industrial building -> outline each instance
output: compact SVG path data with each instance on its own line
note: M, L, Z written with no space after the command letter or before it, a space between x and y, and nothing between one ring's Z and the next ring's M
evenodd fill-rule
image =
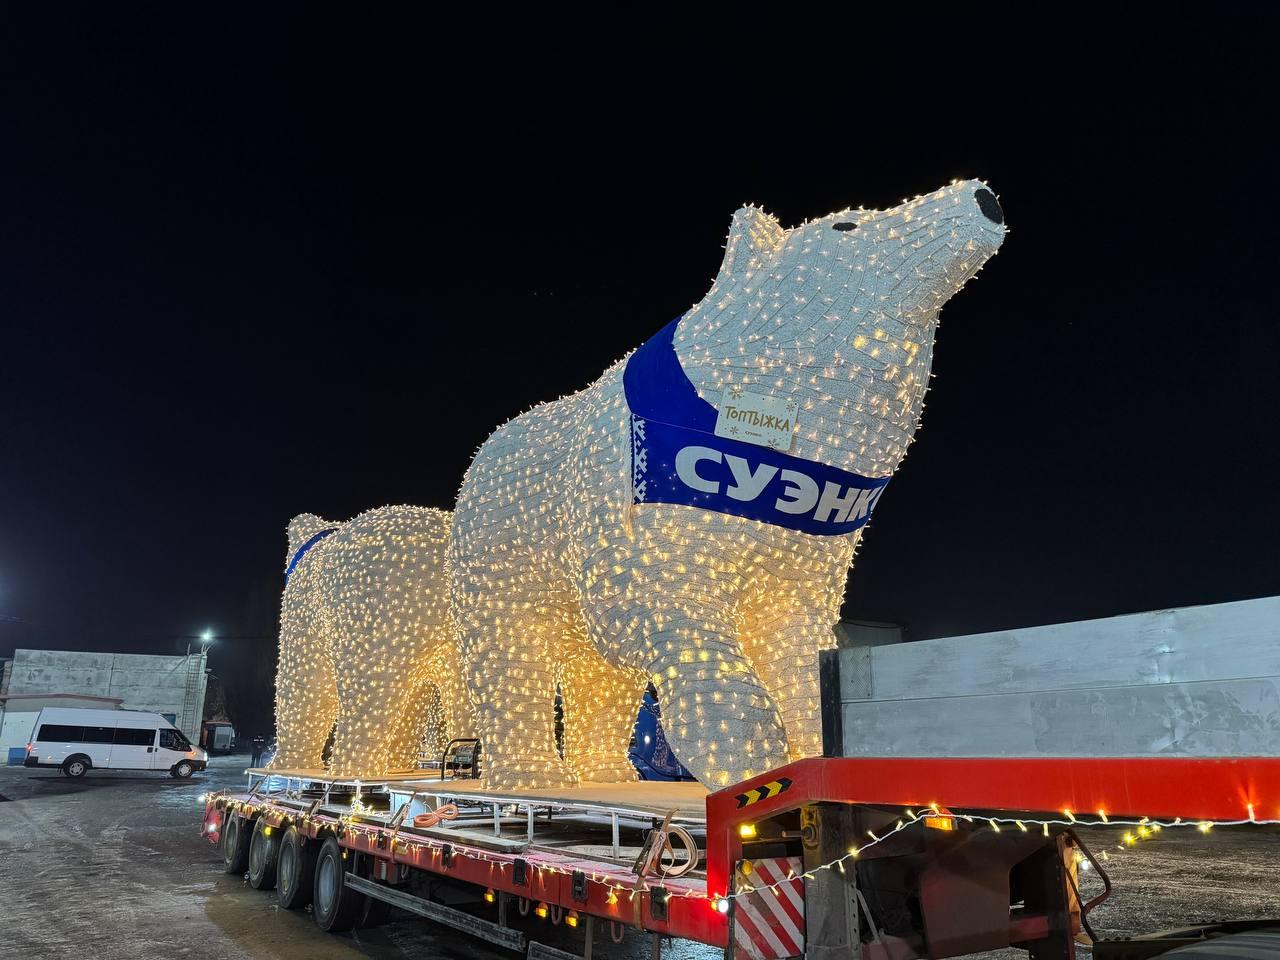
M16 649L13 658L3 661L0 682L0 757L8 757L13 748L25 748L40 709L47 706L136 709L163 714L194 743L199 742L207 680L207 654L200 652L177 656Z

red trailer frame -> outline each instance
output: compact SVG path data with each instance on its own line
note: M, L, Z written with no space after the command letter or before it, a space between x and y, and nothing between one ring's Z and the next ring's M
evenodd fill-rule
M893 806L919 809L935 803L957 810L995 810L1062 815L1068 810L1082 818L1096 818L1100 810L1111 816L1164 817L1198 821L1280 820L1280 758L1214 758L817 758L800 760L707 796L708 843L708 888L713 896L725 893L733 864L742 856L737 826L815 802ZM775 792L760 789L785 780L787 789Z
M293 808L253 795L212 796L205 806L205 835L216 844L225 816L235 815L279 828L292 824L313 840L332 834L343 848L369 858L368 881L394 883L412 868L655 934L689 939L720 947L729 947L733 879L743 860L743 829L803 811L884 807L1023 813L1028 818L1093 820L1128 815L1220 822L1280 820L1280 757L1237 759L1139 758L1126 759L1030 758L911 759L817 758L798 761L707 796L707 879L660 882L642 880L614 861L532 850L519 855L405 833L386 824ZM1050 841L985 838L989 871L1005 873L1039 844L1040 863L1058 870L1034 896L1041 909L1009 921L996 937L1029 948L1035 957L1071 956L1080 907L1072 905L1061 876L1064 828L1057 827ZM908 956L946 957L990 945L991 929L968 936L963 888L974 881L955 865L931 874L922 909L935 915L923 947L900 941L864 945L863 960L904 960ZM1034 946L1056 937L1057 952ZM995 847L1003 843L1009 851L1002 860Z

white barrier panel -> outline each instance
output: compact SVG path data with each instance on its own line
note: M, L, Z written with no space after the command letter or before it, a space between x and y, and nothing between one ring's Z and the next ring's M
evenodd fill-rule
M1172 609L1097 620L841 651L839 678L843 751L846 756L950 757L955 756L1066 756L1089 757L1178 756L1236 757L1280 755L1280 596L1207 606Z

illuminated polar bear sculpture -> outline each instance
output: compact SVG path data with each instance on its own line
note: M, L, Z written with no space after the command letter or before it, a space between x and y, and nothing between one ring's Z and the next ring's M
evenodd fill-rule
M440 510L407 506L391 506L368 511L345 523L335 523L307 514L296 517L288 527L289 551L282 605L276 706L278 749L273 768L321 768L322 752L331 730L335 734L329 771L334 776L367 777L414 768L424 735L434 750L445 736L471 736L471 708L461 679L448 604L447 544L451 514Z
M864 522L904 454L920 419L939 309L999 248L1005 233L999 202L981 182L963 181L884 211L847 209L788 230L758 208L744 207L733 217L722 266L709 293L690 310L580 393L536 407L494 431L475 456L459 492L451 542L454 616L492 786L509 787L634 778L625 751L646 680L656 685L672 750L699 780L713 787L733 783L793 759L820 753L818 651L831 646L847 572ZM564 696L564 757L558 757L553 740L553 692L558 685Z

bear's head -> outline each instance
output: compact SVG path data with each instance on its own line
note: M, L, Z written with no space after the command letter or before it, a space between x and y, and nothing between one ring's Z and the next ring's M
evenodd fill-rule
M846 209L787 230L758 207L744 207L734 215L721 268L708 295L684 316L674 340L682 365L703 398L717 404L726 385L798 400L800 412L793 453L870 476L887 476L897 467L918 424L928 380L934 334L942 305L997 251L1006 233L1000 204L985 183L967 179L885 210Z

